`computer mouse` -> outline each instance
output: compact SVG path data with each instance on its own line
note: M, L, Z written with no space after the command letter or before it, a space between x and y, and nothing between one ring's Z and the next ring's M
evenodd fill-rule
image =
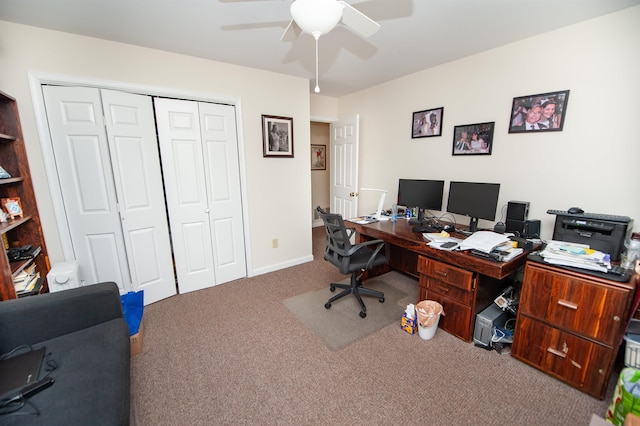
M568 209L568 213L571 214L580 214L584 213L584 210L578 207L572 207Z

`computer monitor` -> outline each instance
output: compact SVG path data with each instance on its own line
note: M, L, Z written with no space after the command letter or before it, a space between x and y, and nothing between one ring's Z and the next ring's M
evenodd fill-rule
M418 208L418 217L410 219L410 223L415 223L421 225L425 222L424 214L425 210L441 210L443 197L444 184L444 180L429 180L407 179L399 179L398 194L397 204L409 208Z
M450 182L447 208L447 212L468 216L471 218L469 228L469 232L477 232L478 219L495 220L499 193L500 188L500 184L492 183L457 182Z

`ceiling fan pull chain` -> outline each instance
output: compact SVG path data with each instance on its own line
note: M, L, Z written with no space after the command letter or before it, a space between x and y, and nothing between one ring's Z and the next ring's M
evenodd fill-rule
M316 70L315 68L316 74L316 83L315 90L314 88L315 93L319 93L320 91L319 85L318 80L319 82L318 73L318 43L319 37L318 35L314 35L316 47Z

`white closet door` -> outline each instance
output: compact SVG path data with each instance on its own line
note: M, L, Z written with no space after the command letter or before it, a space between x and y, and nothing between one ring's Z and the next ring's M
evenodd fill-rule
M209 208L206 191L203 153L198 106L196 102L170 99L155 99L156 118L169 216L179 292L183 293L209 287L216 284L209 217Z
M151 97L92 88L43 86L45 101L61 191L74 253L86 285L103 281L114 281L119 285L121 292L145 290L145 305L176 294L169 236Z
M210 209L210 224L214 249L214 261L216 284L220 284L246 276L246 263L242 214L239 160L234 106L206 103L198 103L204 152L206 185Z
M92 88L43 86L47 114L62 196L65 210L75 257L79 264L80 274L86 285L109 280L117 283L122 293L132 289L129 275L122 231L117 206L117 200L104 124L99 90Z
M234 108L230 106L169 99L155 99L156 117L173 245L180 293L198 290L246 276L246 266L236 126Z
M155 131L155 121L151 97L109 90L101 90L112 165L119 202L119 211L132 282L135 290L144 290L145 304L153 303L176 294L176 286L171 253L170 237L166 213L158 146Z

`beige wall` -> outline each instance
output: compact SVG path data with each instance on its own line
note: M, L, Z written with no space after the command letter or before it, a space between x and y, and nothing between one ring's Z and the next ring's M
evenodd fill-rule
M640 93L640 25L640 6L518 42L414 74L338 99L338 116L360 115L360 186L389 189L386 208L396 196L398 177L476 181L501 183L499 207L511 200L531 201L530 218L543 220L543 238L551 238L555 217L546 213L547 209L565 209L577 205L589 212L626 215L636 219L635 231L640 229L640 140L637 129ZM561 90L571 90L563 132L528 134L508 134L508 121L513 97ZM451 156L454 125L496 121L492 156ZM412 112L444 106L443 137L412 139L410 125ZM375 200L368 204L362 199L359 214L375 211ZM468 219L457 216L457 220L467 225ZM480 226L489 226L494 223L481 220Z
M310 101L307 80L269 72L117 43L52 31L0 21L0 89L17 98L35 188L47 243L52 263L64 260L47 179L28 79L31 72L90 80L112 81L176 92L193 93L204 96L239 100L241 111L239 134L244 156L243 166L247 199L250 275L277 269L311 259L311 219L309 212L311 204L310 141ZM261 114L294 117L294 158L262 158ZM272 249L271 243L275 237L279 240L278 249Z

